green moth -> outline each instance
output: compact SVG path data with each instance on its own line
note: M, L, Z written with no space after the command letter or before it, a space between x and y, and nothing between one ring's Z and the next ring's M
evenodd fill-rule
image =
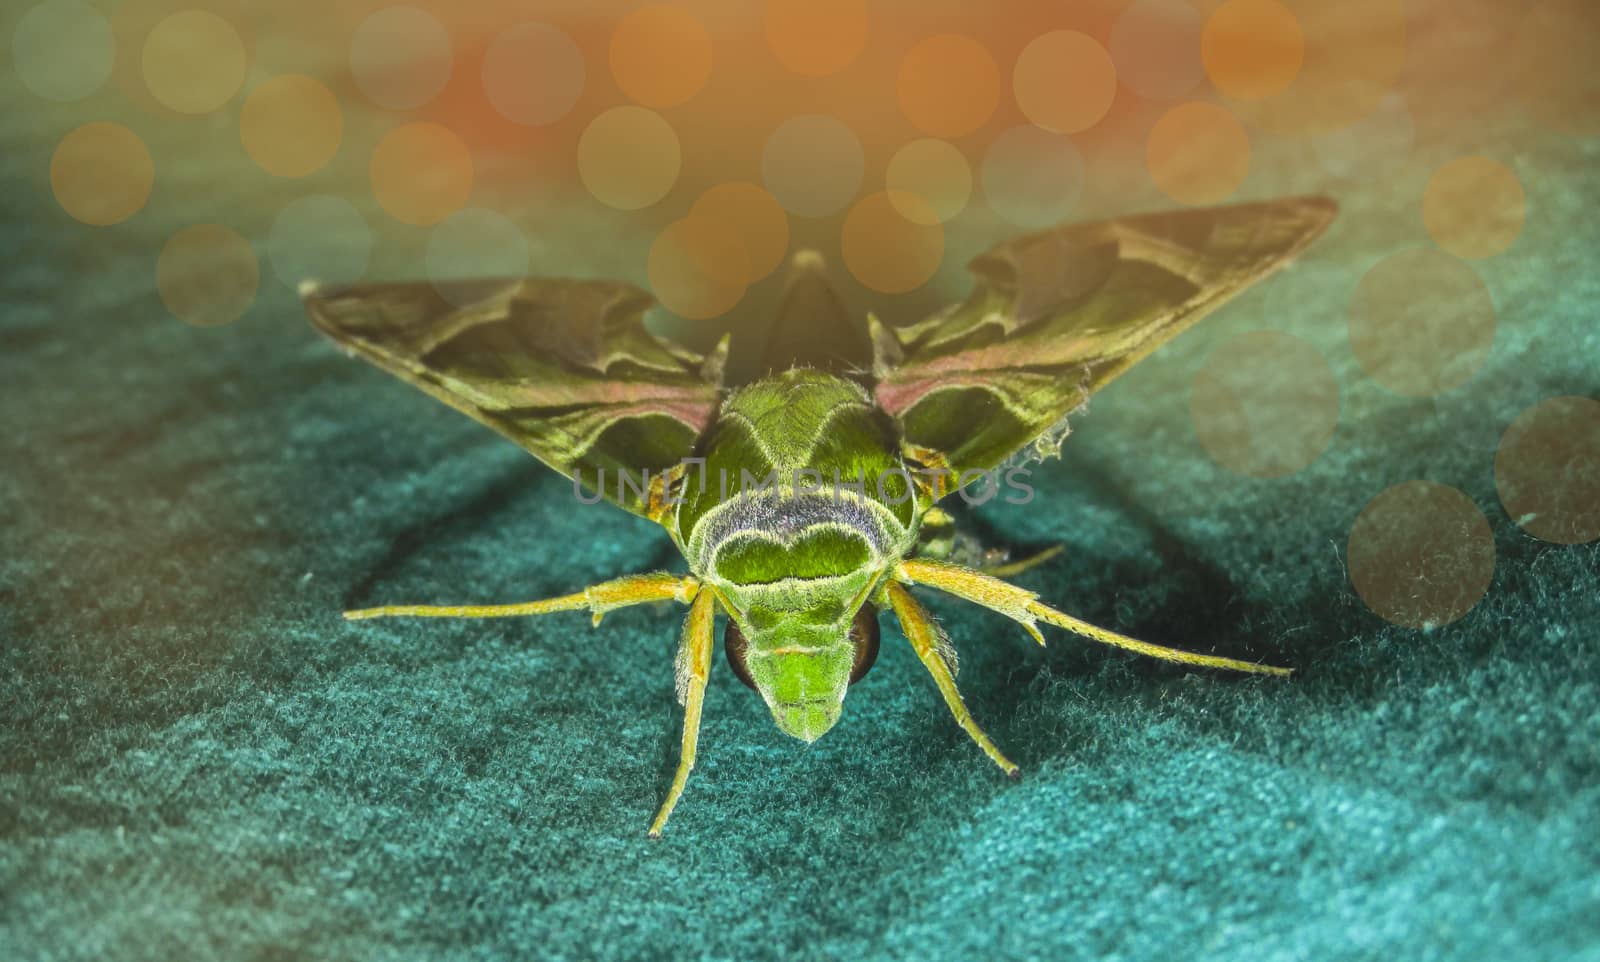
M1269 674L1289 670L1151 645L1088 624L1042 603L1036 594L1001 579L1032 562L991 569L960 563L941 498L1008 481L1015 467L1058 451L1070 413L1138 360L1301 251L1335 217L1335 203L1314 197L1129 217L1032 233L1004 242L972 262L977 282L967 298L919 322L895 327L851 315L827 283L817 254L798 254L764 357L766 375L746 384L725 383L728 338L705 355L650 333L642 322L650 297L627 283L568 279L516 279L463 282L445 290L427 282L303 289L315 325L349 350L493 428L572 480L583 501L606 500L661 524L687 561L689 574L633 574L544 601L494 606L390 606L345 613L349 619L392 616L502 617L588 609L596 624L611 609L667 599L689 606L676 665L677 694L685 709L680 766L648 833L659 836L692 770L718 615L725 615L724 652L737 677L760 694L781 731L811 742L837 722L848 686L869 670L878 650L878 611L891 610L961 727L1009 775L1018 771L969 716L954 683L956 653L935 620L907 588L921 583L1005 614L1043 643L1039 622L1168 661Z

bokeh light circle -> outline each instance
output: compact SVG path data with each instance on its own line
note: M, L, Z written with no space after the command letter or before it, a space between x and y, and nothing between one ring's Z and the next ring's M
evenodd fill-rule
M428 237L424 253L424 265L428 279L446 300L453 300L469 290L474 295L482 293L476 288L451 282L489 278L521 278L528 274L531 253L528 240L523 231L507 217L497 212L480 208L467 208L455 212L434 226ZM458 302L458 307L471 302L476 297L468 297Z
M1183 204L1202 205L1219 203L1234 194L1249 172L1252 147L1243 126L1233 114L1221 106L1203 102L1191 102L1171 108L1153 126L1146 142L1146 161L1153 180L1164 193Z
M934 211L917 195L909 194L893 197L885 190L865 196L853 206L844 221L841 239L842 254L847 268L862 284L880 293L895 294L907 292L924 284L938 271L944 256L944 235ZM907 217L902 210L916 211L916 216Z
M398 6L381 9L367 17L355 30L351 40L349 58L351 73L363 94L377 106L392 110L410 110L423 106L439 95L447 85L453 68L452 41L444 25L432 13L415 6Z
M144 142L125 126L107 122L95 122L77 128L62 139L53 153L50 168L51 185L56 200L69 215L86 224L108 226L125 220L137 213L148 201L154 182L153 160Z
M12 39L13 64L20 80L34 95L56 102L69 102L83 99L98 90L110 76L115 62L115 37L110 21L96 9L82 0L47 0L32 7L17 23Z
M304 177L319 170L332 160L340 144L343 131L343 115L336 96L319 81L304 75L282 75L268 80L254 88L244 102L240 116L241 141L247 153L265 172L282 177Z
M1240 475L1261 478L1285 477L1310 465L1328 445L1337 426L1340 403L1339 386L1319 349L1303 339L1279 331L1256 331L1234 337L1210 353L1196 376L1191 391L1191 415L1195 433L1208 453L1220 466Z
M671 4L651 4L634 10L619 22L612 36L610 47L610 63L613 75L624 94L643 105L658 108L676 106L689 100L703 88L713 68L713 47L710 35L695 15L683 7Z
M762 179L764 184L787 210L802 217L823 217L843 209L856 195L864 178L865 164L863 147L855 132L841 120L827 115L813 114L794 117L782 123L767 139L762 152Z
M1189 95L1206 76L1200 53L1202 18L1186 0L1135 0L1116 19L1109 38L1109 53L1121 83L1144 99L1159 102L1179 100Z
M1472 268L1454 257L1430 248L1415 248L1394 253L1375 264L1361 280L1350 303L1349 336L1355 355L1368 376L1389 390L1407 397L1430 397L1466 383L1487 358L1495 335L1495 308L1489 292Z
M1034 125L1060 133L1074 133L1097 125L1110 109L1118 88L1117 72L1110 56L1096 40L1080 32L1060 30L1047 33L1031 41L1018 56L1013 73L1013 88L1019 107Z
M865 47L869 24L868 8L865 0L766 0L765 33L776 59L791 71L801 75L820 76L837 73L851 64Z
M725 313L742 299L751 268L741 236L727 221L691 216L670 223L653 242L648 258L647 270L652 292L661 304L680 316L690 319L705 319Z
M1348 574L1358 594L1372 611L1389 622L1408 628L1433 628L1458 620L1483 598L1492 580L1495 557L1494 540L1487 520L1472 500L1455 487L1414 479L1387 488L1365 506L1352 526L1347 553Z
M266 242L268 260L276 277L291 290L308 281L339 284L356 282L366 274L373 243L373 232L362 214L345 198L331 194L320 194L300 198L286 204L273 221Z
M1521 231L1526 215L1526 196L1517 175L1504 164L1486 157L1473 156L1456 159L1439 168L1430 179L1424 193L1422 206L1425 226L1435 242L1455 256L1470 259L1482 259L1501 253L1512 245Z
M947 222L958 215L966 207L972 188L972 172L966 158L954 145L940 139L924 138L905 144L890 158L886 173L886 184L891 202L896 202L907 194L920 198L923 203L909 203L898 209L902 215L914 221L931 211L937 222Z
M233 98L244 82L247 66L247 53L243 39L233 25L216 14L205 10L184 10L166 17L151 30L143 47L141 64L146 85L152 96L165 107L183 114L204 114L217 110Z
M402 223L425 226L437 223L464 205L472 191L474 172L471 154L461 138L448 128L434 123L416 122L396 127L383 137L375 149L370 164L370 176L375 196L385 211Z
M619 106L606 111L590 122L579 141L578 158L580 176L591 194L604 204L621 210L638 210L658 202L676 182L682 162L678 137L669 123L656 112L637 106Z
M234 230L218 224L201 224L184 229L172 236L163 247L157 262L157 287L164 303L174 316L191 325L205 327L227 324L241 317L254 302L259 286L259 264L250 243Z
M1563 544L1579 544L1600 540L1600 401L1578 395L1550 398L1520 413L1503 435L1494 461L1497 490L1507 514L1530 535L1545 541Z
M489 101L501 115L515 123L530 126L548 125L565 117L577 103L586 83L586 67L582 51L569 35L554 26L541 23L524 23L501 32L488 47L482 66L482 82Z
M1201 34L1201 55L1207 72L1216 88L1226 96L1244 100L1260 100L1283 92L1299 73L1305 58L1305 35L1295 13L1278 0L1226 0L1207 20Z
M902 111L916 128L937 137L956 137L972 132L988 122L999 102L1000 74L994 59L984 46L972 38L956 34L940 34L921 41L905 54L897 76L897 96Z
M1083 189L1085 168L1082 156L1070 139L1030 125L1024 125L1005 131L994 140L983 158L980 175L985 199L992 210L1010 222L1028 228L1052 225L1067 217L1077 205Z
M1319 136L1341 130L1372 112L1393 90L1406 63L1408 5L1390 0L1343 0L1333 4L1320 0L1244 0L1236 24L1246 31L1223 42L1221 33L1217 33L1218 89L1234 99L1231 105L1254 127L1286 136ZM1302 54L1292 80L1283 88L1278 87L1293 65L1294 32L1300 35ZM1255 13L1263 15L1258 33L1252 33ZM1231 5L1218 9L1219 17Z
M704 192L690 210L689 218L711 222L714 230L721 230L735 237L745 256L739 260L747 271L741 282L752 283L768 275L779 266L788 250L789 240L788 214L772 194L758 185L747 182L731 182L718 185Z

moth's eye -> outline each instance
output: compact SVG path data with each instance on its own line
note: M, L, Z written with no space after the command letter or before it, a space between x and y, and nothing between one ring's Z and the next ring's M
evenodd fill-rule
M852 623L849 637L853 647L853 660L849 682L853 684L866 675L875 662L878 654L880 635L880 628L877 616L877 610L872 604L864 604L857 613Z
M728 663L735 676L746 686L755 691L755 686L746 662L746 654L748 647L748 641L731 616L725 623L723 646Z

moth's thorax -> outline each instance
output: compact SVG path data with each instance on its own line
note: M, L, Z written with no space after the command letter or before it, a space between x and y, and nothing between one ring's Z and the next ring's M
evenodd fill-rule
M914 542L918 495L900 458L895 432L859 384L811 369L795 369L746 386L727 397L702 448L703 466L688 469L673 524L695 575L727 587L757 587L790 580L807 581L881 569L900 560Z

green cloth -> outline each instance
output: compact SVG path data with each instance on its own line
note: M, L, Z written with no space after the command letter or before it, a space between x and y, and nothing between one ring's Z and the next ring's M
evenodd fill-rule
M929 598L963 656L959 683L976 719L1024 771L1009 782L958 729L900 634L885 621L882 655L834 730L810 747L782 736L717 655L696 770L662 841L643 836L676 764L681 713L672 696L672 661L682 609L617 611L596 630L577 612L530 621L343 623L350 605L532 600L621 574L681 565L661 531L616 509L576 506L568 484L480 426L338 352L314 334L264 256L261 295L243 320L218 330L191 330L168 315L154 287L156 253L174 228L216 219L264 237L268 211L301 188L237 191L211 166L246 164L191 123L162 144L153 206L128 224L100 232L67 220L48 194L49 151L77 120L24 115L28 95L7 79L0 314L0 954L4 960L850 958L1596 960L1600 946L1600 548L1535 542L1507 518L1493 487L1494 442L1513 416L1539 399L1598 388L1600 143L1507 128L1481 130L1482 143L1424 141L1397 175L1366 184L1330 180L1303 156L1261 145L1250 196L1327 189L1346 209L1304 261L1154 356L1090 404L1060 460L1036 469L1034 505L977 512L994 539L1070 550L1020 581L1075 615L1149 640L1296 666L1292 681L1182 671L1050 632L1044 651L1004 619L947 598ZM1512 160L1529 196L1527 227L1514 250L1477 265L1499 308L1495 351L1477 379L1435 402L1397 399L1362 378L1345 336L1345 305L1362 272L1382 255L1426 240L1415 211L1428 171L1472 148ZM1236 477L1208 458L1189 425L1189 386L1205 357L1235 334L1264 327L1295 333L1323 351L1343 388L1340 426L1327 451L1306 469L1279 481ZM1426 633L1387 625L1355 596L1343 567L1351 522L1385 486L1418 477L1458 486L1486 513L1498 560L1488 595L1461 621ZM643 279L643 239L613 240L622 218L548 218L568 232L535 243L541 270ZM952 230L952 248L979 250L1008 229L983 219ZM380 250L373 276L415 274L417 243ZM937 295L962 291L956 256ZM1118 207L1161 206L1152 191Z

